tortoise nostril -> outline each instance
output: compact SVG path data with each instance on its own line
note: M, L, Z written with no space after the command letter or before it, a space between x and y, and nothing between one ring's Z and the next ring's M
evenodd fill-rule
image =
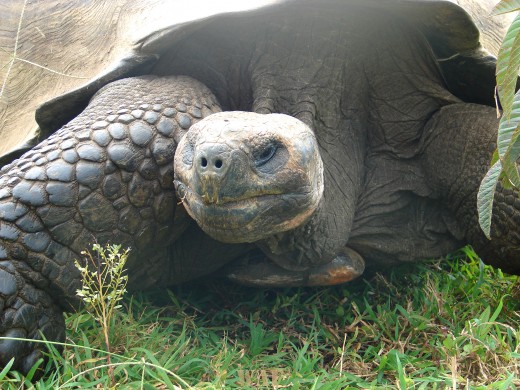
M228 158L230 150L226 144L218 143L206 143L208 144L201 145L195 153L196 153L195 161L197 161L196 168L200 174L209 177L215 174L218 175L224 175L227 169L230 165L228 162Z

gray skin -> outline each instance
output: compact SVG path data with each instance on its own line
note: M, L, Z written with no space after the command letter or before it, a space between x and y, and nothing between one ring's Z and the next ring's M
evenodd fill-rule
M509 272L520 273L518 224L520 204L516 191L497 188L491 241L486 240L477 225L476 192L492 156L497 125L492 93L492 62L475 48L451 61L438 59L465 40L436 40L396 13L332 2L315 13L295 3L268 11L216 18L167 45L164 39L156 41L162 56L149 71L153 75L122 79L102 87L85 108L81 102L106 83L140 69L120 67L83 88L49 103L37 113L43 130L61 126L65 118L85 109L48 138L0 171L0 336L64 340L63 311L79 305L75 292L81 283L73 261L91 242L115 242L132 248L128 266L130 289L162 287L218 272L239 282L262 286L328 285L348 281L368 268L374 269L441 256L470 242L484 260ZM12 340L0 340L0 366L15 357L15 368L27 372L41 354L38 345ZM474 26L456 6L439 3L461 19L460 32L464 38L474 33Z

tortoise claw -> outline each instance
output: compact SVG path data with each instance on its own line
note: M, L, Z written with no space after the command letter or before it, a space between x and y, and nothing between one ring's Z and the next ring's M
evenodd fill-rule
M355 251L346 247L331 262L310 270L311 272L308 277L308 286L319 286L334 285L348 282L362 275L365 265L363 258Z
M363 273L365 266L362 257L356 252L349 248L344 248L331 262L305 271L293 271L282 268L265 257L259 258L249 258L232 264L227 270L226 277L231 280L238 283L252 286L263 287L312 286L324 286L340 284L350 281L358 277Z

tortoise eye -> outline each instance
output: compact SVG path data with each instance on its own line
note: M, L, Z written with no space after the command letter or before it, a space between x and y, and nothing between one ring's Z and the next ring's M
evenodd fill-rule
M269 144L263 149L255 156L255 164L257 167L261 166L265 164L271 160L275 154L277 150L277 145L275 144Z

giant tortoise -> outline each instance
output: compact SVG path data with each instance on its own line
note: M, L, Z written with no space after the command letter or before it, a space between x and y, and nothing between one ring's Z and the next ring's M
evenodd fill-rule
M476 191L493 154L497 123L493 94L495 60L480 46L479 31L464 9L447 1L377 0L278 1L248 12L223 13L159 29L139 40L133 52L85 85L45 103L35 112L43 141L0 170L0 335L15 338L62 340L64 335L63 311L78 304L75 292L81 283L73 261L93 242L112 242L131 247L128 269L131 289L167 286L217 272L237 282L260 286L329 285L346 282L368 270L441 256L470 242L485 261L509 272L520 273L520 203L516 190L497 189L491 240L485 238L477 224ZM0 365L15 357L15 367L26 372L41 354L35 344L5 339L0 341Z

